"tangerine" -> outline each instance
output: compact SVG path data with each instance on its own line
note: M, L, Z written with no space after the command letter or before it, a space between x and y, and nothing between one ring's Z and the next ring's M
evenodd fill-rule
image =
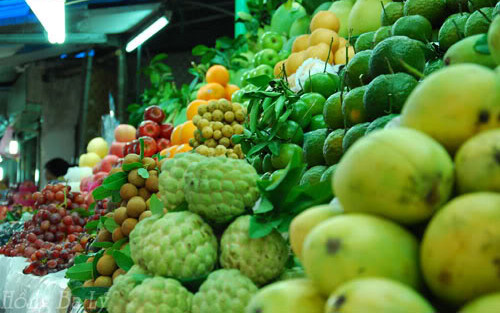
M182 124L181 133L181 144L187 144L189 143L189 139L194 138L194 131L197 129L193 122L194 121L188 121Z
M207 104L207 101L203 100L194 100L189 104L187 108L186 115L188 120L192 120L194 116L198 113L198 107L202 104Z
M229 72L226 67L225 67L221 65L212 65L208 70L206 74L206 79L207 83L217 83L223 86L225 86L228 84L230 75Z
M172 145L177 145L181 144L182 138L182 128L183 124L176 126L172 132L170 140Z
M226 99L230 101L231 101L233 93L241 89L236 85L232 84L227 84L226 88L225 86L226 95Z
M226 94L225 87L218 83L207 83L207 84L203 86L198 90L197 97L198 100L209 100L225 98Z

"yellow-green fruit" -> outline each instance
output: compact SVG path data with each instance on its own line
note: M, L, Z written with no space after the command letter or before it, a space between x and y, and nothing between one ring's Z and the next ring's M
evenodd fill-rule
M290 313L324 313L325 300L318 292L310 281L306 279L292 279L284 281L277 282L260 289L247 306L245 313L279 313L283 312Z
M292 249L296 256L300 259L302 255L302 251L303 245L305 238L310 231L316 226L322 222L334 216L341 214L344 211L338 207L336 207L329 205L321 205L313 207L306 210L294 218L291 223L289 232L290 234L290 241Z
M412 92L404 105L401 115L401 126L413 128L424 132L440 142L452 154L469 138L483 130L500 127L500 121L498 117L500 113L500 92L495 84L495 72L485 67L473 64L459 64L442 69L426 77Z
M363 33L378 30L381 26L381 18L382 6L392 1L388 0L379 1L377 0L359 0L355 2L350 13L348 23L348 30L352 32L351 36L357 36Z
M493 293L495 294L490 294L479 298L474 300L463 307L458 313L496 313L500 312L500 293Z
M420 313L434 313L435 311L431 305L420 295L415 291L407 286L398 282L392 280L380 278L366 278L351 281L339 287L329 298L325 309L325 313Z
M460 193L480 191L489 191L500 192L500 129L496 129L481 133L465 142L458 151L455 157L457 186Z
M431 217L433 213L446 203L452 191L454 178L453 163L446 150L430 137L415 130L404 128L393 128L380 130L358 140L347 152L339 163L334 176L334 191L346 212L360 212L380 215L405 224L412 224L424 221Z
M424 278L432 292L439 298L448 302L459 305L488 293L500 291L500 254L499 250L500 234L500 193L482 192L464 195L456 198L443 207L431 221L426 230L422 241L420 261Z
M493 21L489 28L488 35L488 43L490 52L497 65L500 65L500 15L497 15Z
M384 277L396 280L415 288L420 285L420 279L418 263L418 242L413 235L398 225L387 220L366 214L348 214L334 217L321 223L308 234L304 243L302 254L303 265L308 276L323 295L328 296L343 283L356 278L371 277Z
M340 22L340 28L338 32L339 36L345 37L349 36L348 29L348 24L349 16L354 5L354 1L348 0L342 0L333 2L328 11L335 13Z

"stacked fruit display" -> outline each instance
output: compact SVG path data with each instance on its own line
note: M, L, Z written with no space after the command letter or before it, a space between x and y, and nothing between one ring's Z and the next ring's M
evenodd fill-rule
M194 148L196 152L205 156L224 156L243 159L244 157L240 144L235 144L231 139L233 135L242 135L244 131L243 123L246 121L246 109L237 103L232 103L224 98L219 100L211 100L198 106L198 112L193 118L193 123L197 128L194 133L194 137L190 141L190 145Z
M83 252L90 237L83 231L87 221L86 212L85 194L70 192L70 188L60 184L46 186L41 192L34 193L33 197L35 204L36 213L31 220L24 223L24 230L13 235L5 246L0 247L0 253L9 256L25 256L32 263L25 268L24 273L41 276L70 267L73 263L73 258L78 254Z

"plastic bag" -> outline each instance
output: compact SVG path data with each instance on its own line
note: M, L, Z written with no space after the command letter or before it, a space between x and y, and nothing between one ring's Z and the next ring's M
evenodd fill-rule
M114 139L114 131L115 129L120 123L116 117L115 116L116 109L115 108L114 99L110 91L108 95L109 97L109 105L110 113L102 116L101 125L102 133L102 137L105 139L109 146L111 145Z

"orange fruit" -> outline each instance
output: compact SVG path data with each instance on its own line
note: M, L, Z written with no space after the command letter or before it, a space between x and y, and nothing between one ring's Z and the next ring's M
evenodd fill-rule
M178 145L174 145L168 148L163 150L164 152L165 150L165 156L168 158L173 158L175 154L176 150L179 146Z
M176 150L175 148L175 154L191 151L193 148L188 144L183 144L179 146L178 146Z
M200 88L198 91L197 95L197 99L202 100L208 100L225 98L226 94L225 87L218 83L208 83Z
M274 75L275 77L279 77L282 72L283 66L284 63L285 65L286 60L281 60L283 61L280 61L275 65L274 70Z
M292 53L288 58L285 63L285 68L287 75L291 75L295 73L305 60L306 58L306 51L302 51L297 53Z
M188 106L186 111L186 115L188 120L192 120L192 118L196 115L198 111L198 107L202 104L207 104L207 101L203 100L193 100Z
M188 121L182 124L181 133L181 144L187 144L189 143L189 139L194 138L194 132L196 129L196 127L192 121Z
M226 88L225 86L226 95L226 99L230 101L231 101L232 94L240 89L237 85L231 84L227 84Z
M176 126L172 132L170 140L172 145L177 145L181 144L182 136L182 128L183 124Z
M338 34L334 31L329 29L321 28L319 28L312 32L312 33L309 38L309 46L314 46L323 43L327 44L330 48L330 43L332 46L331 51L336 51L339 45L339 38ZM332 37L333 39L333 44L332 41Z
M229 79L230 75L228 69L221 65L212 65L208 70L206 74L206 79L207 83L217 83L223 86L226 86L229 81Z
M348 41L343 37L339 37L339 47L338 45L339 49L341 47L345 47L347 45Z
M334 59L334 63L337 64L346 64L346 50L348 49L347 56L348 54L348 60L351 60L355 54L355 52L353 46L345 47L346 46L342 47L341 47L336 51Z
M309 39L310 35L306 34L302 35L301 35L296 38L292 46L292 53L306 50L309 46Z
M306 51L307 57L308 58L317 58L323 61L326 61L328 57L328 63L332 64L333 62L334 56L334 52L330 52L329 47L328 45L324 43L317 44L319 45L309 47Z
M340 27L340 22L336 15L333 12L329 11L319 11L312 19L310 25L311 32L313 32L317 29L322 28L333 30L333 31L338 32Z

